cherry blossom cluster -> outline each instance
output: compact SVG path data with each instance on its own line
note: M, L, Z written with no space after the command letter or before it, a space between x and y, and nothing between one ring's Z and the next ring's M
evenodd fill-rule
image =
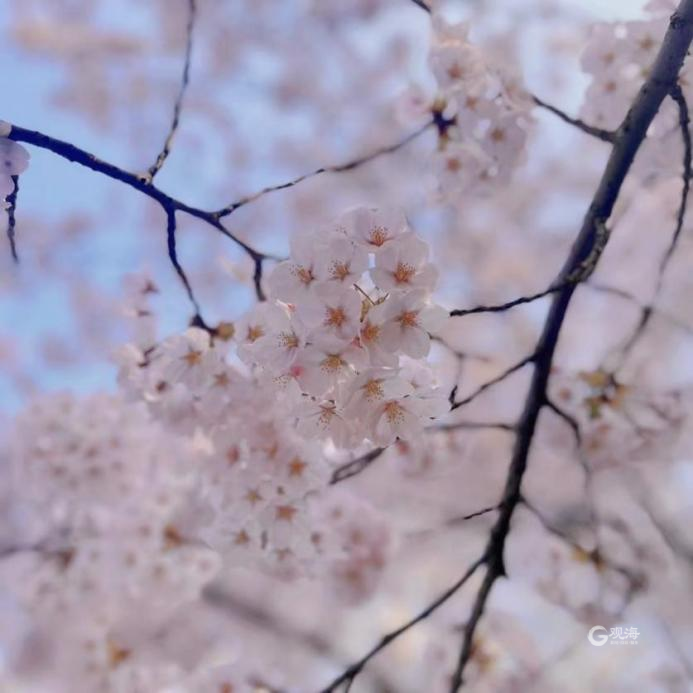
M146 354L130 344L122 353L121 383L131 397L145 402L155 418L195 439L201 456L197 469L194 514L196 532L219 551L236 554L235 561L250 564L260 562L290 573L316 558L319 547L313 532L308 497L327 485L328 469L317 446L305 443L295 432L278 405L273 391L260 385L226 361L227 342L216 338L213 343L208 332L193 327L183 334L171 336Z
M237 325L238 355L247 363L260 367L265 377L282 386L297 422L298 432L308 438L329 439L337 448L355 448L366 441L386 447L397 439L417 438L426 425L449 409L446 398L433 385L432 373L422 363L430 350L430 333L439 329L448 314L429 299L437 280L437 272L429 259L429 246L412 232L400 211L360 208L350 211L332 225L317 232L303 232L292 239L290 259L279 264L267 280L273 301L258 306Z
M194 499L189 502L189 516L195 533L236 565L259 566L287 576L328 572L330 563L347 554L339 530L323 517L322 497L328 484L330 470L321 442L304 439L287 414L286 405L271 382L256 379L230 363L228 349L233 331L251 329L241 321L236 328L228 324L217 329L227 337L213 339L207 331L195 327L149 348L130 344L119 353L121 385L132 399L145 402L152 415L168 427L184 433L194 442L199 455L196 470ZM138 321L150 325L151 314L146 303L151 283L133 279L131 286ZM148 329L137 329L137 334L145 334L143 344L148 343Z
M40 689L43 673L50 678L50 690L61 690L59 682L78 681L84 690L144 690L135 684L143 653L137 642L143 637L142 608L152 617L147 628L162 627L178 608L197 599L202 587L216 575L220 562L214 551L188 536L185 515L193 490L194 455L186 440L152 420L143 404L135 405L118 396L102 395L79 400L69 395L52 395L36 402L18 417L9 446L12 476L11 493L0 511L11 528L12 545L3 546L2 590L23 625L13 636L13 646L33 641L29 665ZM11 669L22 664L11 661L12 651L6 654ZM57 629L62 636L57 641L49 635Z
M440 137L440 146L435 158L435 167L442 193L447 197L457 197L461 194L483 194L508 183L513 172L522 161L533 103L521 84L519 77L507 63L497 64L480 48L469 40L469 26L463 23L451 25L439 17L434 17L432 45L429 56L429 64L437 83L438 93L432 107Z
M582 453L595 468L617 465L664 455L675 447L681 428L685 422L685 412L690 394L685 390L654 392L620 382L613 374L601 369L573 373L557 369L552 384L552 397L580 426L582 441Z
M592 82L586 92L581 115L587 122L603 128L614 129L619 125L654 60L669 19L662 17L653 19L623 23L603 23L592 26L592 34L583 53L581 62L583 70L591 76Z
M581 61L582 69L590 75L591 81L584 98L580 116L588 123L611 130L619 126L653 64L676 4L665 0L653 0L644 7L651 14L648 19L626 22L600 23L593 26L590 39L584 50ZM670 99L663 104L648 133L643 152L640 156L640 166L647 175L662 169L670 171L680 165L680 149L679 114L676 106ZM693 95L693 63L687 57L679 76L679 83L689 103Z
M0 208L4 209L7 207L6 198L14 191L15 187L12 177L19 175L27 169L29 160L29 154L24 147L7 138L11 131L10 124L0 120Z

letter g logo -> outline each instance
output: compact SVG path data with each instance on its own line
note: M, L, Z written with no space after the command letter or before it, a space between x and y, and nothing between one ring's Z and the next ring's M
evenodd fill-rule
M591 628L587 636L590 643L595 646L602 646L608 641L608 637L607 633L606 628L598 625Z

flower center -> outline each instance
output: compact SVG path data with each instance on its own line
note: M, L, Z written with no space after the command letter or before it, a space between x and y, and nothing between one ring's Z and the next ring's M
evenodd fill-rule
M367 321L363 327L361 332L361 336L364 342L371 343L377 341L379 336L380 330L379 326L373 324Z
M371 230L370 236L370 243L375 246L380 247L388 240L388 236L387 231L384 227L376 227Z
M493 142L498 143L505 141L505 131L500 128L494 128L490 134Z
M451 173L456 173L460 171L462 167L462 165L459 159L451 157L446 160L446 169Z
M256 325L254 326L249 326L247 333L247 338L246 336L247 341L253 343L264 335L264 331L261 326Z
M334 373L339 372L344 364L344 362L339 354L335 354L333 355L329 355L322 361L321 366L323 370L327 372Z
M447 71L448 77L452 80L459 80L463 78L464 72L461 66L457 63L454 63L448 67Z
M390 401L385 404L384 413L388 422L392 425L394 425L402 422L404 418L404 408L396 401Z
M295 266L293 272L304 285L309 285L314 279L311 269L300 266Z
M406 327L411 328L418 327L418 311L406 311L400 315L398 319L402 327Z
M330 425L332 418L335 414L335 408L333 404L327 404L321 406L321 412L318 419L320 424L324 429Z
M415 273L415 269L412 265L405 263L400 262L397 266L395 271L393 274L395 281L400 284L405 284L409 282Z
M349 276L350 272L350 268L348 263L333 262L331 269L331 274L332 278L338 280L343 281Z
M202 352L195 350L190 350L183 358L187 363L190 367L200 364L202 357Z
M298 348L299 344L298 337L292 332L282 332L279 336L281 346L282 346L288 349L293 349Z
M343 325L346 320L346 315L342 307L337 307L335 308L329 307L326 310L326 316L324 324L327 326L331 326L339 328Z
M363 388L366 399L370 401L382 399L383 395L382 381L378 380L369 380Z

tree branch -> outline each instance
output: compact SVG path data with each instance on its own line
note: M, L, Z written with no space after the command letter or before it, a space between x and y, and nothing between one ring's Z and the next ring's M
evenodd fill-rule
M257 251L226 228L215 214L189 205L164 193L144 176L127 171L101 159L90 153L70 143L33 131L13 125L8 139L29 144L50 151L67 160L81 165L89 169L125 184L159 203L167 214L178 211L199 219L205 222L241 247L252 259L256 267L256 292L261 301L263 297L259 290L258 267L261 269L264 259L280 259L273 256Z
M412 0L413 3L428 13L431 14L432 12L431 8L421 0Z
M458 591L469 579L484 562L485 555L475 561L462 576L459 580L444 592L415 617L398 628L385 635L367 654L347 668L341 675L336 678L326 687L320 693L331 693L343 684L347 684L347 690L355 678L369 661L392 642L415 625L424 620Z
M579 129L583 132L592 136L605 142L613 142L616 133L596 127L587 124L581 120L570 116L558 108L547 103L536 96L532 95L533 102L538 106L552 113L565 122Z
M483 384L467 397L458 401L454 401L454 395L456 394L457 386L454 387L451 393L451 411L468 404L488 389L493 386L501 382L526 365L534 361L536 354L531 354L507 369L498 376Z
M527 296L521 297L505 303L490 305L479 305L475 307L467 309L456 309L449 312L450 317L459 317L474 314L503 312L517 306L530 303L545 297L559 290L562 287L552 286L540 292Z
M373 462L381 456L387 448L383 447L379 447L351 461L340 466L334 470L329 485L333 485L359 474L367 468Z
M306 180L324 173L338 173L352 170L381 156L395 152L410 143L433 125L433 121L429 121L418 129L396 143L381 147L368 154L342 164L321 167L313 171L299 176L287 182L264 188L254 193L241 198L214 213L217 218L222 218L231 214L240 208L258 199L266 194L290 188Z
M600 183L583 221L582 227L558 278L565 280L578 270L594 252L595 246L601 242L599 228L608 221L625 178L653 120L667 94L673 88L693 35L693 0L682 0L677 11L672 17L664 40L654 64L623 122L614 136L612 150ZM458 663L452 679L451 692L457 692L463 684L463 674L471 656L474 636L492 588L498 578L506 575L504 551L514 512L521 498L521 487L540 411L546 402L547 387L555 350L571 299L576 287L569 284L555 295L538 342L532 379L518 427L517 435L503 495L503 503L497 520L492 529L486 549L486 571L466 627Z
M7 224L6 233L9 243L12 257L15 263L19 263L19 259L16 246L15 232L16 224L16 207L19 188L19 176L11 176L14 185L14 189L6 199L7 205Z
M661 292L666 271L676 249L682 231L690 188L692 151L689 112L687 102L679 85L675 83L670 92L670 96L677 104L679 112L679 124L682 135L683 147L682 193L677 213L675 228L669 245L659 265L656 285L653 297L650 304L642 307L639 320L621 351L621 364L625 361L628 355L644 333L654 313L654 304Z
M174 104L172 121L167 135L164 142L163 146L154 163L148 170L148 180L151 182L164 164L171 150L171 146L179 125L181 112L184 98L189 82L193 43L193 34L196 16L196 0L188 0L189 8L188 20L186 28L186 44L183 69L179 91Z

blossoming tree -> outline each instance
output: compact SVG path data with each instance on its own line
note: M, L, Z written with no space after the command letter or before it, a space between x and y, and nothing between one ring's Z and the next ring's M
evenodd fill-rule
M4 91L0 125L0 199L6 227L1 303L4 407L0 459L0 690L65 692L412 691L687 690L693 677L690 590L692 340L690 188L693 0L652 0L635 20L595 23L581 11L528 0L505 9L441 0L308 0L289 4L203 0L12 0L4 23L17 77ZM21 74L44 71L44 108L23 119ZM582 101L576 118L563 103Z

